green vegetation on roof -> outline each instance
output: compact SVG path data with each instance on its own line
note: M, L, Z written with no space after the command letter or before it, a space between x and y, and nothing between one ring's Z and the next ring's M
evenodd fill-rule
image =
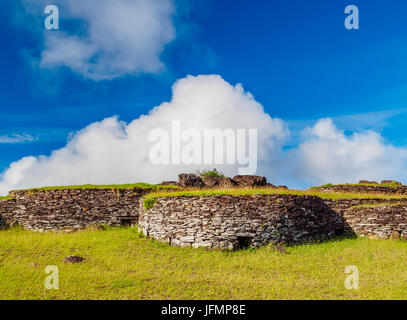
M399 185L395 183L391 184L353 184L349 183L343 184L333 184L329 183L324 185L312 187L309 189L316 189L332 187L339 186L345 186L358 187L356 186L382 187L396 188L399 187L405 187L405 185Z
M180 191L161 191L149 193L144 197L149 198L171 197L184 196L204 196L227 195L241 196L248 195L271 195L275 194L284 195L300 195L317 196L321 198L334 200L349 199L407 199L407 196L400 195L378 194L352 193L331 193L314 191L310 190L306 191L298 190L292 190L280 188L231 188L229 189L215 189Z
M203 178L207 177L220 178L225 178L225 175L221 172L217 171L217 169L215 168L211 170L209 170L197 171L197 175L202 177Z
M12 197L8 196L0 196L0 201L6 200L13 199Z
M56 190L77 189L130 189L134 188L145 189L161 190L174 189L179 189L179 186L165 185L166 186L160 185L156 185L144 183L136 183L132 184L123 184L101 185L93 185L89 184L83 185L61 186L51 186L35 188L19 190L16 191L44 190Z
M401 206L402 205L407 206L407 203L403 203L399 202L397 203L387 203L371 204L367 204L359 205L351 207L351 209L364 208L368 208L385 207Z

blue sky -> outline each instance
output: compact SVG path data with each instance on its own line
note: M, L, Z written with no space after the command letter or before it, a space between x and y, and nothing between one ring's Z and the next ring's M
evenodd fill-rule
M404 130L407 120L407 2L394 0L388 2L368 0L342 1L313 0L309 1L245 1L211 0L177 1L173 18L177 37L165 45L160 57L165 69L155 73L128 74L107 80L91 80L68 68L43 68L35 65L44 47L43 36L45 32L65 32L80 33L83 26L71 18L64 18L64 10L60 11L60 30L44 30L42 9L47 5L59 1L42 1L37 14L25 11L23 4L13 0L2 0L0 6L0 39L2 44L0 52L0 136L31 135L35 140L22 143L0 143L0 171L4 171L11 162L30 155L48 155L51 151L65 146L68 135L93 122L115 115L127 122L147 112L153 107L171 99L171 86L175 81L188 75L217 74L231 84L241 83L272 117L284 119L290 127L294 136L304 128L321 118L331 117L345 133L371 129L382 135L383 139L396 147L406 147L407 139ZM350 4L358 5L360 13L360 30L346 30L344 26L344 8Z

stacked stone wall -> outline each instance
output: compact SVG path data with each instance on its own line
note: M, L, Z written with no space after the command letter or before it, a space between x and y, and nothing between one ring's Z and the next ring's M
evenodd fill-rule
M320 239L327 239L343 231L344 227L342 219L326 205L322 199L312 196L280 195L237 196L225 195L218 195L218 196L158 198L151 209L145 209L142 200L140 206L139 226L146 235L173 245L185 247L201 247L227 249L234 249L247 246L256 247L269 243L278 243L282 242L290 244L304 243Z
M11 194L15 199L0 202L0 210L3 221L10 225L18 224L26 229L38 231L47 231L76 230L85 228L93 224L106 224L117 226L131 224L137 224L138 220L139 197L152 190L133 189L81 189L47 190L13 191Z
M138 225L147 235L172 245L183 246L233 249L248 246L255 247L269 243L283 243L294 244L326 239L339 234L355 234L382 239L392 237L407 238L407 198L393 199L347 199L337 200L323 199L314 196L284 195L257 195L235 196L230 195L175 197L158 198L148 211L144 206L144 195L152 190L146 189L67 189L63 190L45 190L15 191L10 194L15 198L0 201L0 226L20 224L25 229L43 231L79 230L94 224L106 224L115 226Z

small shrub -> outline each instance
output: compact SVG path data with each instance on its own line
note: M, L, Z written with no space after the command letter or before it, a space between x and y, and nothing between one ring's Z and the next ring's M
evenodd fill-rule
M210 176L210 177L219 178L225 178L225 175L223 173L219 172L218 172L216 168L213 169L208 171L209 170L197 171L196 173L197 175L202 177L203 178Z
M150 199L145 199L143 203L144 208L148 211L149 210L154 207L155 204L157 200L154 198L148 198Z

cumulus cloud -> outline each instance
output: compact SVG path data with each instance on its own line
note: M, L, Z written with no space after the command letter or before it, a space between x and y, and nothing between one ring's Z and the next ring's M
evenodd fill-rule
M371 131L354 132L349 135L336 127L332 119L322 119L303 131L299 142L287 149L285 144L292 143L287 124L282 120L270 117L250 93L245 91L241 84L231 85L217 75L187 76L177 81L172 87L172 99L154 108L148 113L127 124L116 117L111 117L89 125L72 136L65 147L54 151L48 156L26 157L11 164L0 178L0 194L6 194L10 189L57 185L96 184L109 184L139 182L157 183L166 180L175 180L179 172L192 172L199 169L217 168L230 176L237 174L241 164L226 164L226 160L221 164L177 164L159 165L153 164L149 156L152 147L156 142L152 141L150 134L159 128L169 133L171 142L173 122L179 122L182 130L193 129L203 133L205 129L257 129L257 147L258 165L256 174L264 175L274 184L287 183L291 186L308 186L330 182L335 183L353 182L363 179L379 180L386 178L406 180L407 149L394 146L386 142L378 133Z
M300 180L304 180L314 184L331 182L332 183L357 182L362 179L380 180L388 178L399 179L406 179L407 149L394 146L386 143L382 137L376 132L369 130L361 132L355 132L348 136L336 127L330 118L319 120L315 125L304 130L303 135L303 140L296 149L291 152L290 158L295 160L292 167L295 169L294 175Z
M216 75L202 75L197 77L189 76L176 82L173 87L172 99L152 109L150 113L127 124L114 117L108 118L91 124L74 135L64 148L54 151L48 156L32 157L24 158L11 164L1 177L0 184L0 193L5 194L11 189L50 185L101 184L138 182L142 181L154 183L177 178L177 174L183 171L189 172L204 168L213 168L214 165L153 165L149 157L149 151L154 143L149 136L154 129L162 129L170 132L174 121L180 122L182 130L193 129L202 132L206 129L256 129L258 130L259 163L273 163L273 149L278 149L284 142L288 133L284 122L270 117L250 93L244 91L241 85L232 85ZM234 165L215 165L228 175L235 175L240 164Z
M60 30L46 30L44 34L44 47L41 58L40 66L46 68L65 66L84 76L95 80L110 79L128 74L141 73L155 73L163 70L163 64L159 57L165 46L175 38L175 30L172 19L174 12L173 0L78 0L55 1L59 8L61 21L81 21L81 27L70 33L66 30L66 24L60 24ZM33 10L44 9L44 4L42 0L24 0L30 13Z

